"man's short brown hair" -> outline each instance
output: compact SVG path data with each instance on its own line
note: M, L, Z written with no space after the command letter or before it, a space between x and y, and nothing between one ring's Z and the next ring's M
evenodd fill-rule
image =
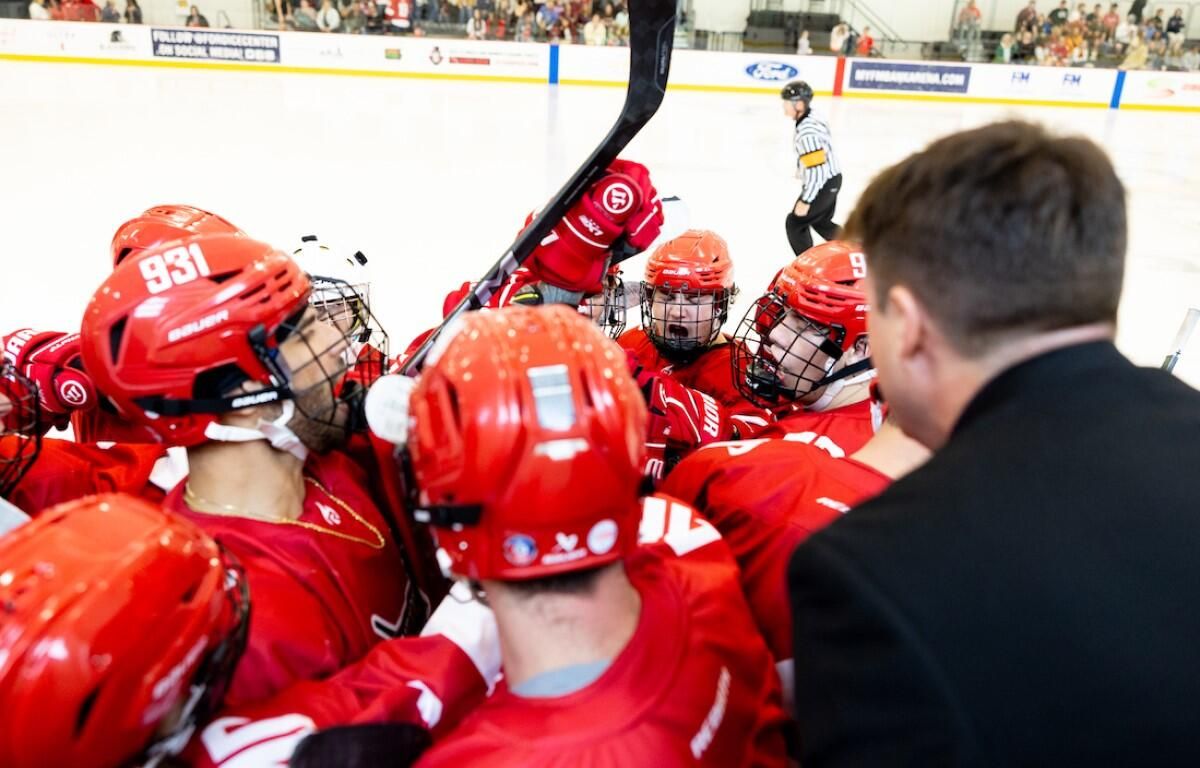
M847 223L845 236L862 242L875 287L874 301L884 301L891 286L902 283L913 292L962 354L980 355L1003 339L1098 322L1115 323L1123 277L1126 240L1125 192L1105 152L1088 139L1051 136L1040 126L1012 120L948 136L882 172L869 185Z

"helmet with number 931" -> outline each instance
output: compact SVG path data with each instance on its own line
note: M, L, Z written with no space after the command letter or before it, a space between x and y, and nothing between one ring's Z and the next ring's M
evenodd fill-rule
M151 207L138 216L122 224L115 233L110 248L114 268L127 258L175 240L198 234L230 234L246 236L241 230L221 216L190 205L174 204L164 204Z
M250 599L241 569L219 545L192 523L138 498L114 494L85 498L44 511L33 521L0 538L0 706L5 725L0 730L0 765L10 768L87 765L96 768L151 764L180 750L195 726L216 712L246 643Z
M80 347L85 366L98 388L126 416L152 429L166 443L185 446L200 444L213 436L207 433L222 412L268 403L290 401L296 396L289 386L294 372L287 370L278 348L307 308L310 281L292 259L269 245L240 235L197 235L125 260L93 295L83 318ZM243 382L255 382L263 388L251 393L229 394Z
M580 313L565 305L533 307L512 306L501 311L466 314L459 331L435 349L410 398L411 427L408 442L418 493L418 517L435 524L439 546L449 555L453 573L471 579L522 580L593 568L615 561L637 543L639 496L647 414L642 395L628 372L625 353Z

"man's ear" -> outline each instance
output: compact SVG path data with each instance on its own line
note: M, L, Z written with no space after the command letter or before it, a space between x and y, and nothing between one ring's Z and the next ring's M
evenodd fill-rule
M912 291L906 286L897 283L888 289L887 300L890 314L894 316L897 329L895 340L898 345L897 352L899 358L909 360L926 352L929 341L929 317L928 313Z

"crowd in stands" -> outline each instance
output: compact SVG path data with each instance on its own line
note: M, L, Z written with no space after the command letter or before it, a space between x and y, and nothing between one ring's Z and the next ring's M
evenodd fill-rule
M1182 8L1175 8L1168 17L1166 8L1159 7L1148 14L1145 0L1137 0L1126 7L1120 3L1088 5L1082 1L1072 8L1067 0L1060 0L1048 13L1038 8L1038 0L1031 0L1018 14L1012 31L1004 34L993 52L992 61L999 63L1019 63L1058 66L1113 66L1133 70L1195 71L1200 68L1200 46L1186 44L1187 21ZM957 16L956 37L964 39L978 33L982 14L975 0L970 0Z
M419 0L413 4L405 0L322 0L318 10L311 0L266 0L270 17L274 20L282 19L281 27L310 31L354 33L377 33L394 32L421 35L435 32L440 35L456 32L476 40L512 40L524 42L540 41L594 45L628 45L629 18L626 2L578 0L535 2L528 0Z

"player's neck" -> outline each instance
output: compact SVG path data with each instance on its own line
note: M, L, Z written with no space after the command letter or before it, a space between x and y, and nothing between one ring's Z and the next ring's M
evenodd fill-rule
M297 519L302 514L306 488L303 475L303 462L290 453L274 449L265 441L235 443L214 441L188 450L189 474L187 481L191 507L201 512L251 518L272 518Z
M909 437L893 422L887 420L867 443L850 457L855 460L872 468L884 475L894 480L910 473L926 461L931 454L928 448Z
M822 413L857 404L866 400L870 397L870 379L865 381L850 383L844 386L826 403L819 408Z
M627 645L637 628L641 611L641 596L630 582L622 565L608 567L598 578L590 595L546 594L524 597L489 591L488 599L495 613L499 632L505 678L511 689L539 675L572 666L614 660Z

